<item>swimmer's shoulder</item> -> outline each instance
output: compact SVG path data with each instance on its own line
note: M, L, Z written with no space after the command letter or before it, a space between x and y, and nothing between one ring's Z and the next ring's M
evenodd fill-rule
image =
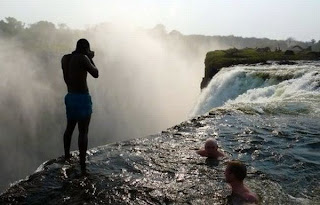
M206 157L208 156L207 152L203 149L199 149L201 150L198 150L195 152L201 156Z
M258 197L255 193L251 192L246 192L244 195L245 200L251 203L258 203L259 199L258 201Z

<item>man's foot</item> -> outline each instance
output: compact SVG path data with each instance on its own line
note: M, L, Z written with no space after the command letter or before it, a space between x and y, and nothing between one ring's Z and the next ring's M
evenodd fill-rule
M69 154L67 155L65 155L64 160L69 162L71 157L71 155Z
M83 162L80 162L81 170L82 174L85 174L86 172L86 166L85 162L81 163Z

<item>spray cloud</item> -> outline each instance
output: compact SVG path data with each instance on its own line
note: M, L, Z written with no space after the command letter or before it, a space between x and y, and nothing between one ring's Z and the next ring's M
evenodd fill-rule
M199 86L203 69L203 62L208 45L201 47L192 47L178 36L172 36L160 30L146 30L108 24L98 27L92 28L87 32L83 32L72 39L74 47L79 37L85 37L90 41L91 47L96 53L94 60L100 72L100 76L97 80L88 76L88 82L93 101L94 111L89 129L89 148L112 142L146 136L167 128L186 119L200 91ZM62 155L63 151L62 137L66 122L64 102L63 98L67 91L63 80L60 62L61 58L66 52L61 52L54 55L38 54L21 45L21 41L12 40L8 41L0 36L0 58L2 62L0 88L1 97L0 102L1 119L0 158L3 168L1 175L1 189L7 186L9 182L22 178L33 172L38 165L44 161ZM77 129L73 135L71 150L77 149ZM54 40L54 36L48 36L48 39L39 39L39 41ZM50 31L45 34L50 35Z

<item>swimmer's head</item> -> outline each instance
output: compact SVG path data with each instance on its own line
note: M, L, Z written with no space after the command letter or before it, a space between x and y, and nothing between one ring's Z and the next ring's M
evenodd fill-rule
M237 181L243 181L245 178L247 174L247 170L245 164L237 160L232 161L228 162L227 167L225 171L225 177L227 182L231 182L236 180Z
M217 142L212 138L210 138L206 140L205 146L205 150L208 152L216 151L218 148Z

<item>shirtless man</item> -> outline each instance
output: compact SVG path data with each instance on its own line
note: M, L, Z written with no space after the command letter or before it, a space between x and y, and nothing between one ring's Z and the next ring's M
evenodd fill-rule
M231 186L232 190L232 196L241 198L243 200L250 203L258 203L258 198L256 194L251 191L250 190L244 183L243 181L247 175L247 171L246 167L242 162L238 161L229 161L227 167L225 171L225 178L227 183Z
M201 156L210 158L217 159L220 157L224 157L224 154L218 150L218 146L216 142L213 138L210 138L206 140L205 147L197 151L197 154L201 155Z
M65 97L66 110L67 118L67 126L64 135L64 144L65 158L67 161L70 157L70 147L72 134L76 125L78 124L79 135L78 140L78 144L80 156L80 160L81 170L85 173L86 165L85 163L86 159L86 154L88 142L88 130L91 117L92 109L92 103L87 84L87 73L90 73L94 78L98 78L99 74L98 70L95 65L92 59L94 56L94 52L90 50L90 46L89 42L85 39L80 39L77 43L75 51L70 54L64 55L61 61L63 73L64 80L67 86L68 93Z

